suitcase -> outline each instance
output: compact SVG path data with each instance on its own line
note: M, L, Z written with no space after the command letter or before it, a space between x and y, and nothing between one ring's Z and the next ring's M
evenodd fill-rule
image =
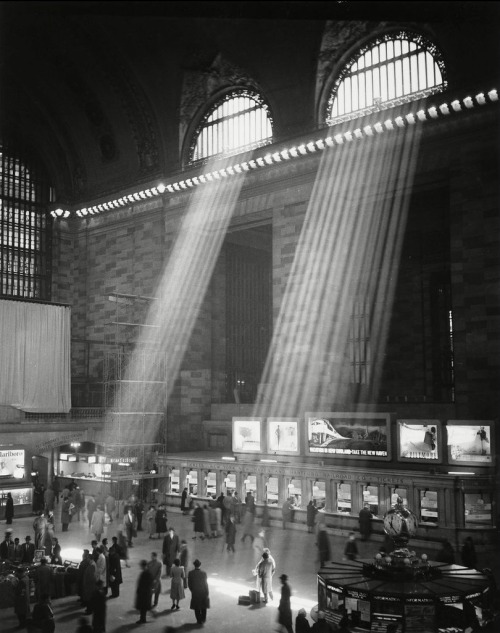
M250 600L252 604L259 604L260 602L260 591L254 590L250 590L249 593Z
M238 597L238 605L241 605L248 606L251 604L251 600L249 596L243 595Z

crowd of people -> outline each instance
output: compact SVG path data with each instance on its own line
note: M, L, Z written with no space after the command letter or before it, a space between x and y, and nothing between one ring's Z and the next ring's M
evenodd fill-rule
M34 574L36 605L30 605L30 586L26 568L20 566L16 573L17 579L14 608L21 628L29 622L37 631L52 632L55 626L49 591L51 570L48 564L63 565L60 545L55 535L54 512L56 504L61 503L60 519L62 532L69 531L72 522L85 521L93 538L89 548L83 549L77 572L77 593L82 610L76 631L102 633L106 630L106 605L108 599L119 598L122 581L122 566L130 567L129 552L139 531L146 532L149 539L161 540L161 552L151 551L150 560L140 560L135 596L135 607L139 614L138 625L147 622L147 614L158 608L164 580L171 602L170 611L178 611L189 590L191 607L199 625L205 622L210 602L207 576L198 557L191 564L187 536L181 537L167 521L166 504L150 504L146 511L143 503L135 494L124 500L117 500L111 495L85 495L75 482L60 488L56 477L50 487L43 489L43 505L37 505L37 513L33 521L33 539L28 533L21 544L20 537L13 538L13 529L9 526L0 545L0 559L16 565L32 565L36 554L42 554ZM181 512L190 515L193 523L193 539L205 540L223 537L226 552L234 554L236 542L244 543L249 537L254 554L255 593L264 605L274 600L273 579L278 567L270 549L266 531L270 524L267 505L262 508L260 526L256 528L256 503L251 491L243 501L231 491L203 502L195 502L185 488L181 496ZM310 625L305 610L301 608L293 624L290 602L292 592L286 574L280 574L281 591L277 619L282 631L301 633L305 631L328 631L328 626L321 611L315 624ZM324 512L311 500L307 506L306 521L308 532L315 534L319 567L333 558ZM372 515L367 504L358 516L361 540L370 540ZM462 563L469 567L477 566L473 541L468 537L462 550ZM348 537L343 553L344 559L355 560L358 555L356 535L353 531ZM294 504L291 498L284 505L282 520L284 530L293 517ZM436 560L454 562L453 547L445 545ZM110 543L104 535L113 523L117 526ZM12 525L14 514L10 506L5 516L7 525Z

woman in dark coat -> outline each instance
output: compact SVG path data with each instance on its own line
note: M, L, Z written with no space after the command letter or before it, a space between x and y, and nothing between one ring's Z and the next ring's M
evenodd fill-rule
M307 507L307 516L306 520L307 524L308 532L312 533L314 529L317 510L316 506L314 504L313 500L310 500Z
M234 548L236 537L236 531L235 520L233 516L230 516L227 521L225 526L226 540L226 548L228 552L235 552Z
M7 496L5 508L5 513L4 515L6 520L6 524L12 524L12 520L14 517L14 506L12 496L10 492L6 494L8 495Z
M119 554L116 549L111 548L109 551L109 585L111 589L111 598L118 597L120 594L120 585L123 581L122 578L121 563Z
M188 510L187 501L187 497L188 493L187 488L184 488L182 493L181 496L181 510L184 515Z
M282 582L280 602L278 608L279 615L278 616L278 622L286 629L287 633L293 633L291 602L291 591L290 587L287 583L288 577L285 573L280 576L281 583Z
M201 539L204 540L204 519L203 508L197 503L193 513L194 531L195 535L196 536L192 537L196 539L197 534L199 534Z
M320 566L327 562L331 559L329 537L326 529L319 529L317 536L317 543Z
M156 530L159 538L167 532L167 515L164 506L160 505L157 510L155 518Z

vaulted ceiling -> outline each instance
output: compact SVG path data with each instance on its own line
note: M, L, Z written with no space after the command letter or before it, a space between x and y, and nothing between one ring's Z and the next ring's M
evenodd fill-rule
M11 143L42 159L60 197L73 202L158 178L167 173L182 170L182 154L191 123L211 94L231 84L253 82L265 95L276 112L275 131L282 139L315 127L315 93L318 59L326 21L364 20L367 29L398 18L410 23L431 21L458 51L460 32L450 28L476 20L485 28L498 28L498 3L474 2L404 2L148 2L2 2L0 6L1 52L0 100L3 143Z

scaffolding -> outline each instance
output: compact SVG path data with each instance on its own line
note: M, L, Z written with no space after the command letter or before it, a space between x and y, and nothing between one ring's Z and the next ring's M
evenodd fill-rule
M120 468L113 471L113 480L126 481L153 479L158 475L153 466L166 451L166 436L164 424L167 390L167 363L166 354L158 350L157 332L159 326L152 323L156 314L157 298L118 293L111 293L108 299L115 304L114 317L109 323L108 338L108 350L105 354L103 382L107 425L107 436L112 440L104 445L105 452Z

